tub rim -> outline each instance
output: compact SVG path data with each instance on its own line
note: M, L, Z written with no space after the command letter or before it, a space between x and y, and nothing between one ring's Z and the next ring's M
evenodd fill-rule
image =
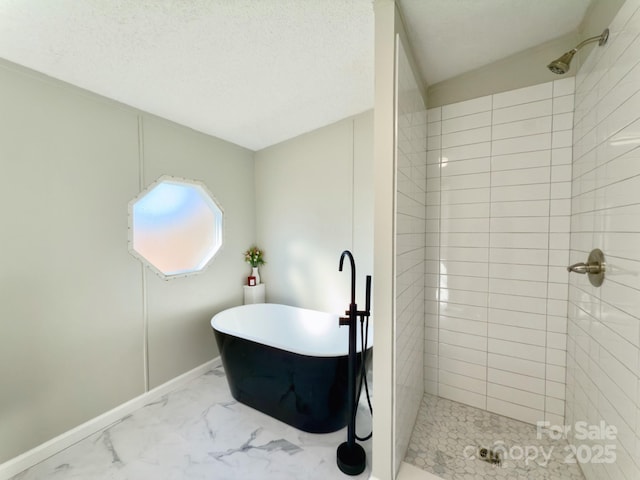
M214 315L210 321L211 328L216 332L240 338L284 351L306 356L317 357L336 357L348 355L348 328L339 327L338 322L339 315L295 306L273 303L260 303L235 306L221 311ZM335 322L335 328L340 330L334 332L335 340L339 340L342 348L338 350L333 343L332 349L327 351L311 348L298 348L298 344L291 345L273 339L268 339L238 331L221 324L225 317L242 310L264 310L265 308L280 309L290 312L296 311L322 317L328 322ZM369 329L367 337L367 352L373 347L373 318L369 322ZM360 331L360 322L357 322L357 353L361 352Z

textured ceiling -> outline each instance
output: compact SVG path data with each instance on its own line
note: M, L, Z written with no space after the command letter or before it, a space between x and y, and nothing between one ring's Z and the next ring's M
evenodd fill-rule
M255 150L371 108L373 104L373 57L374 35L373 3L369 0L0 0L0 57L100 94Z
M246 147L257 150L373 107L374 0L0 0L0 57L86 89ZM430 84L470 70L572 31L580 22L590 0L399 0L423 77Z

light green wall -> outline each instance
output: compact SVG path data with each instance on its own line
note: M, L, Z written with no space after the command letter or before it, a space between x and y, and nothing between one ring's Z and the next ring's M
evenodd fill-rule
M202 274L168 281L162 280L149 269L145 269L149 333L149 377L151 387L159 385L212 358L217 351L209 322L212 313L243 303L242 286L246 283L247 269L242 253L255 241L255 205L253 152L225 141L205 135L158 118L145 115L143 119L144 131L144 181L145 187L164 174L200 180L206 184L224 210L224 243L207 270Z
M515 54L486 66L438 83L428 86L428 109L483 96L560 79L558 75L552 73L546 68L547 64L575 46L586 38L599 35L614 17L625 0L594 0L587 11L583 21L577 30L540 45ZM589 45L579 51L572 63L571 69L565 76L575 75L582 61L594 47Z
M149 387L153 387L218 356L208 319L222 308L242 303L242 282L247 270L240 253L255 240L255 206L252 152L108 100L6 62L0 62L0 218L2 222L0 248L0 459L1 463L146 391L145 332L148 325L148 365ZM225 210L224 246L204 274L164 282L128 253L127 203L163 173L204 181Z
M607 28L625 2L625 0L593 0L587 11L583 20L579 28L580 38L582 40L589 37L600 35L605 28ZM584 50L588 50L586 46Z
M338 272L338 264L341 252L349 248L355 257L357 268L358 302L364 302L364 275L373 273L373 159L373 111L346 119L265 149L256 153L256 203L257 235L259 246L264 249L267 263L261 270L261 277L266 286L267 301L338 313L349 306L349 271Z

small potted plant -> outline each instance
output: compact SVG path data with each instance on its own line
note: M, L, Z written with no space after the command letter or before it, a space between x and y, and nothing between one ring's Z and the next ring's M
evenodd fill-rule
M260 278L258 268L261 265L265 264L264 257L264 252L256 246L251 246L244 254L246 262L250 264L252 268L252 272L249 278L249 285L253 284L251 278L254 277L254 284L257 285L260 283Z

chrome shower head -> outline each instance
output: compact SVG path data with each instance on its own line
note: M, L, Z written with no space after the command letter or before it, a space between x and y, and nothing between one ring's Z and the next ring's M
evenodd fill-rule
M593 42L598 41L599 46L604 46L607 42L609 34L609 30L607 27L601 35L589 38L580 43L573 49L565 53L560 57L547 65L550 71L556 74L565 74L570 68L570 63L577 51L585 45Z

